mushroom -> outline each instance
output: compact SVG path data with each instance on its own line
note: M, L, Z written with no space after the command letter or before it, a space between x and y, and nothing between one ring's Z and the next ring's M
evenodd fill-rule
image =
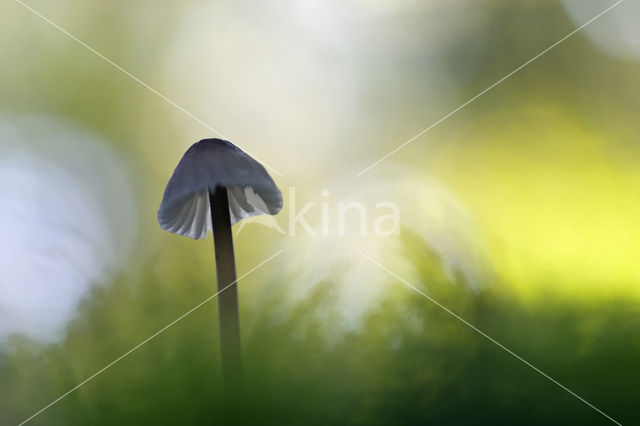
M281 193L263 166L229 141L214 138L201 140L190 147L178 164L166 187L158 213L158 222L164 230L194 239L204 239L209 229L213 234L217 277L222 370L225 384L232 385L241 383L242 371L237 284L231 226L242 219L263 214L276 215L282 208Z

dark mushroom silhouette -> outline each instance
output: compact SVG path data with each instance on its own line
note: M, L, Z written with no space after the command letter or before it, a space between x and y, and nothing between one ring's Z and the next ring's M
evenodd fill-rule
M217 276L221 354L224 382L228 385L240 385L242 372L239 319L235 264L231 226L242 219L263 214L276 215L282 208L281 193L263 166L229 141L218 139L204 139L192 145L186 152L173 173L166 187L158 214L158 221L161 227L170 232L195 239L205 239L208 230L212 230L214 243Z

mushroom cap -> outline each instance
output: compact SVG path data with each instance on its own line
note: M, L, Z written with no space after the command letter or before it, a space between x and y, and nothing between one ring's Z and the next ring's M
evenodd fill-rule
M250 156L229 141L214 138L202 140L192 145L186 152L174 171L166 187L158 213L158 221L161 227L170 232L195 239L205 239L208 230L212 230L211 214L209 199L209 189L214 189L218 186L226 187L229 201L230 216L232 225L245 218L265 214L275 215L282 209L282 199L280 191L263 166Z

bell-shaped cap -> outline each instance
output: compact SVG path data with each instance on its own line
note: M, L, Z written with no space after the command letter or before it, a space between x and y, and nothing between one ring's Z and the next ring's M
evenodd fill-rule
M276 215L282 208L281 193L263 166L250 156L229 141L218 139L204 139L192 145L187 151L177 166L166 187L158 214L158 221L161 227L170 232L195 239L205 238L208 230L212 229L211 215L209 199L209 189L214 189L218 186L226 187L228 195L231 225L243 219L264 214Z

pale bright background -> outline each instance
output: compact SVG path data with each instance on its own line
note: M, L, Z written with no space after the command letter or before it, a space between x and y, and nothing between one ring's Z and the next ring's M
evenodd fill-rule
M196 242L161 231L155 218L165 184L184 151L200 138L224 136L279 173L270 172L283 193L286 205L274 221L283 231L249 222L235 237L239 275L280 250L282 254L240 282L241 319L247 378L245 417L234 415L221 397L215 300L208 304L31 421L31 425L186 423L361 424L604 423L606 418L486 340L359 254L362 250L623 424L637 419L640 277L636 254L640 252L640 126L640 6L627 0L364 174L357 174L614 3L606 0L500 1L293 0L284 2L220 1L30 1L30 6L196 117L184 113L13 0L0 5L0 356L0 424L20 422L216 291L212 239ZM396 204L401 214L399 236L360 235L357 215L348 216L346 236L336 235L338 204L351 201L366 205L370 232L382 201ZM326 205L331 235L311 237L298 226L291 236L291 214L313 201L307 220L318 232Z

